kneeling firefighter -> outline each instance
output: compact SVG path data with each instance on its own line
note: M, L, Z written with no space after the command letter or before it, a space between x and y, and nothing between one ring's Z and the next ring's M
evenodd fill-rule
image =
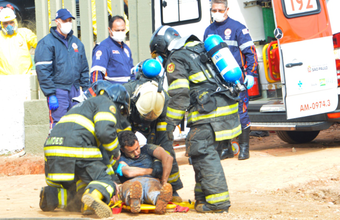
M69 211L81 211L81 213L85 215L89 215L94 214L94 210L81 203L81 197L85 190L87 184L80 180L75 181L69 189L52 187L48 185L42 188L40 195L40 208L44 211L52 211L56 208L60 208ZM90 98L99 96L104 94L106 88L112 87L112 83L104 80L99 80L94 83L85 91L79 96L73 98L73 102L80 103ZM107 167L106 171L111 177L112 181L119 183L119 180L114 171L117 167L116 159L112 154L111 159L102 144L99 147L102 157L102 161ZM121 129L117 129L117 133L118 132L125 129L132 130L130 125L125 117L121 117L120 124L116 124L116 127L122 127Z
M176 156L173 147L173 129L171 128L170 130L165 120L167 108L167 104L170 98L163 88L163 84L164 78L162 65L156 59L148 59L136 65L135 69L136 73L136 80L130 81L123 85L131 96L131 113L128 118L134 132L139 132L145 136L148 144L160 145L162 147L174 158L171 172L167 182L172 185L173 191L173 202L182 202L181 198L176 191L184 187L183 186L179 173L179 168L176 160ZM161 161L154 161L154 171L158 170L158 171L162 172ZM159 173L155 176L162 176L162 173Z
M154 32L150 41L150 51L153 57L160 55L164 60L163 64L167 74L168 85L168 93L171 98L168 103L165 120L168 131L174 130L175 126L179 124L184 117L187 110L187 126L191 128L186 139L186 155L190 156L195 173L195 178L196 184L194 189L196 202L196 212L221 212L228 211L230 204L228 187L222 166L220 160L220 154L223 148L229 145L231 139L241 134L241 127L238 112L238 95L239 91L236 86L231 83L227 83L222 81L216 68L207 54L203 43L194 35L183 37L173 28L168 26L162 26Z
M108 204L112 196L116 195L117 191L117 185L106 172L107 168L102 161L102 155L98 145L102 144L109 156L115 158L119 158L120 154L120 147L117 135L118 126L121 122L129 113L129 107L130 99L126 90L122 85L116 84L102 90L100 95L86 100L73 107L56 125L52 130L50 135L45 142L44 151L46 160L45 171L47 184L52 187L42 189L41 196L40 206L42 210L47 211L53 210L59 206L55 197L63 197L70 191L74 191L76 180L77 182L77 189L82 187L78 185L80 179L82 184L86 185L81 201L88 207L92 208L99 217L104 218L112 216L112 212ZM53 187L64 190L49 190ZM67 200L64 200L64 205L67 205Z

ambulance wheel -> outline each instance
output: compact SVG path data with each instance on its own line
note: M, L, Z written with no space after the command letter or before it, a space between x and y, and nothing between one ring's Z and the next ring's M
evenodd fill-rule
M231 144L233 152L234 152L234 156L237 156L238 155L240 150L239 145L240 144L236 141L232 141Z
M276 131L277 136L282 140L290 144L308 143L316 138L320 131Z

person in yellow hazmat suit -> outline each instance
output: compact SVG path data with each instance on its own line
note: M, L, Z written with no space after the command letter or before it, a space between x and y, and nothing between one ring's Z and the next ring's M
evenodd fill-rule
M31 56L29 51L31 47L35 48L37 45L37 36L30 30L26 28L18 28L18 23L14 12L9 4L6 8L0 9L0 20L1 24L0 43L1 44L0 51L0 75L12 75L27 74L31 74L32 62Z

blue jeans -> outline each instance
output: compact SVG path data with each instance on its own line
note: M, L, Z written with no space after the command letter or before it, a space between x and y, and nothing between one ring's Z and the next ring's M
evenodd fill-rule
M156 205L158 195L160 194L160 189L161 191L162 186L159 180L155 178L147 177L137 177L123 183L122 185L121 192L121 197L122 201L126 203L129 207L130 206L129 201L130 190L129 189L133 182L138 181L141 183L143 189L142 194L141 200L141 204L149 204Z

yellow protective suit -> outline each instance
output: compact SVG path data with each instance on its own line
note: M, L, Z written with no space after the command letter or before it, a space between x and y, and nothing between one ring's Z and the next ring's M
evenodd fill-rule
M32 66L33 66L31 56L29 51L31 47L37 47L37 36L30 30L26 28L18 28L17 32L12 35L4 35L3 31L0 34L0 75L11 75L30 74Z

